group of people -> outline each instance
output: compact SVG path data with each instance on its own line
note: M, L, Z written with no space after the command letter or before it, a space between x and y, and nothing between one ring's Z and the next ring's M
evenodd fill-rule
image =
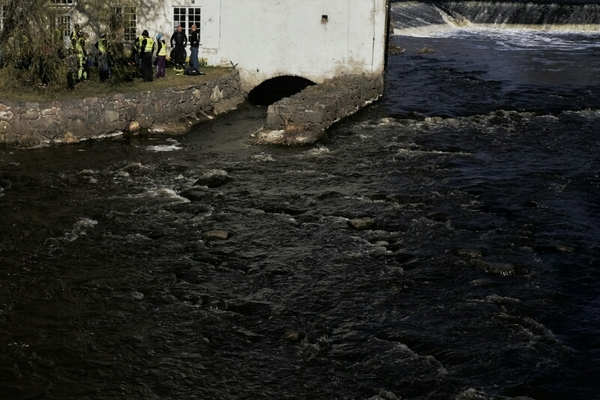
M150 37L148 31L144 30L141 35L135 39L132 50L132 55L136 67L144 82L150 82L156 79L166 76L167 59L174 63L176 74L199 75L205 75L200 70L198 55L199 45L199 31L196 26L192 24L189 39L181 26L177 26L170 39L171 52L167 53L167 44L162 34L157 34L155 38ZM88 80L91 66L97 64L99 76L101 82L108 80L112 75L111 66L121 62L120 57L109 51L109 42L106 34L102 35L94 45L96 51L95 58L87 52L86 40L90 37L81 30L77 23L70 37L70 50L69 54L67 83L69 88L73 88L77 82ZM187 54L186 47L189 42L191 50L189 67L185 67ZM152 67L156 65L156 73ZM114 44L110 44L112 49Z
M92 55L88 54L86 42L89 38L88 34L83 32L77 23L70 37L70 53L67 59L68 64L67 73L67 84L69 89L73 89L76 82L89 80L90 76L90 69L94 64L94 59ZM102 35L94 45L96 49L96 62L98 66L99 76L101 83L107 80L112 76L108 51L108 41L106 33Z
M137 38L134 44L134 52L137 56L136 62L138 62L142 78L144 82L150 82L166 75L167 50L166 43L161 34L156 35L156 40L152 39L147 30L144 30L141 36ZM197 75L205 75L200 70L198 55L199 43L199 32L195 24L191 28L191 32L189 40L187 36L179 24L170 39L170 45L172 49L169 58L175 63L175 69L178 74ZM188 41L191 49L190 62L190 68L184 68L187 55L185 47L188 45ZM153 57L156 53L156 73L153 72Z

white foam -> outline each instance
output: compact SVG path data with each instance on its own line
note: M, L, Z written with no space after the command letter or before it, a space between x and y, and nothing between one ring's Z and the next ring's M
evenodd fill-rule
M183 148L178 144L172 144L168 145L164 144L166 145L147 146L146 150L156 152L168 152L181 150Z
M202 177L204 178L208 178L214 176L228 176L228 175L227 171L219 169L213 169L205 171Z
M255 155L251 158L254 158L252 159L258 162L272 162L276 160L270 155L263 152L262 152L259 154Z
M88 229L95 227L98 223L98 221L87 218L81 218L74 224L71 231L65 233L64 238L65 239L70 242L74 241L81 236L86 234Z
M183 203L189 203L190 201L189 199L179 196L175 190L168 188L160 188L148 191L144 195L148 197L162 199L166 200L170 202Z
M308 151L307 154L311 155L312 156L320 156L327 155L331 152L327 147L320 145Z

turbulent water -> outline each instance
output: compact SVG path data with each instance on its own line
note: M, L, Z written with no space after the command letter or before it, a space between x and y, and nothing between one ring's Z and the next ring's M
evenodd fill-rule
M267 110L252 105L195 128L183 137L124 138L26 150L0 150L0 399L510 399L600 399L600 164L599 35L593 33L441 27L393 37L391 43L406 50L389 58L386 92L382 100L331 130L328 139L307 148L249 146L247 138L263 124Z

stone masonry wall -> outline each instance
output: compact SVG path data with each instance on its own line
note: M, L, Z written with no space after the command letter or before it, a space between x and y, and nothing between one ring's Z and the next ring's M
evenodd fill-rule
M100 138L124 132L132 125L144 129L150 129L162 125L175 124L190 120L199 121L232 110L245 100L246 96L242 91L240 77L236 70L226 75L210 81L204 80L191 86L124 94L120 93L91 98L43 102L15 102L0 100L0 144L23 146L27 147L56 142L70 142L85 139Z
M384 88L384 76L354 75L348 75L331 79L319 85L310 86L301 92L292 96L281 100L269 106L266 124L261 130L253 135L253 142L257 144L278 144L291 145L312 143L323 137L327 129L334 123L353 114L361 108L380 98L383 94Z

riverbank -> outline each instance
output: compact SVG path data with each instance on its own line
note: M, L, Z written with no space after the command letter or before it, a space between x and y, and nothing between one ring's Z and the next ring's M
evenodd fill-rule
M104 82L100 82L96 69L91 71L89 80L76 85L72 91L62 87L48 87L32 84L27 84L17 77L18 71L12 67L0 68L0 100L31 102L45 102L57 100L82 99L89 97L96 97L116 93L131 93L147 91L149 88L153 90L164 89L171 87L184 87L194 83L216 79L228 74L233 70L229 68L202 67L203 76L194 76L176 75L174 70L168 69L164 78L156 79L152 82L144 82L139 78L130 78L131 70L123 71L115 70L112 78Z
M97 139L127 133L135 134L145 131L184 133L191 124L210 119L217 115L235 109L247 96L242 92L239 74L236 70L208 68L205 76L172 76L149 83L137 81L115 85L90 81L78 84L74 91L42 94L35 101L0 99L0 144L18 147L32 147L56 143L66 143L89 139ZM19 97L14 92L10 92L6 97Z

